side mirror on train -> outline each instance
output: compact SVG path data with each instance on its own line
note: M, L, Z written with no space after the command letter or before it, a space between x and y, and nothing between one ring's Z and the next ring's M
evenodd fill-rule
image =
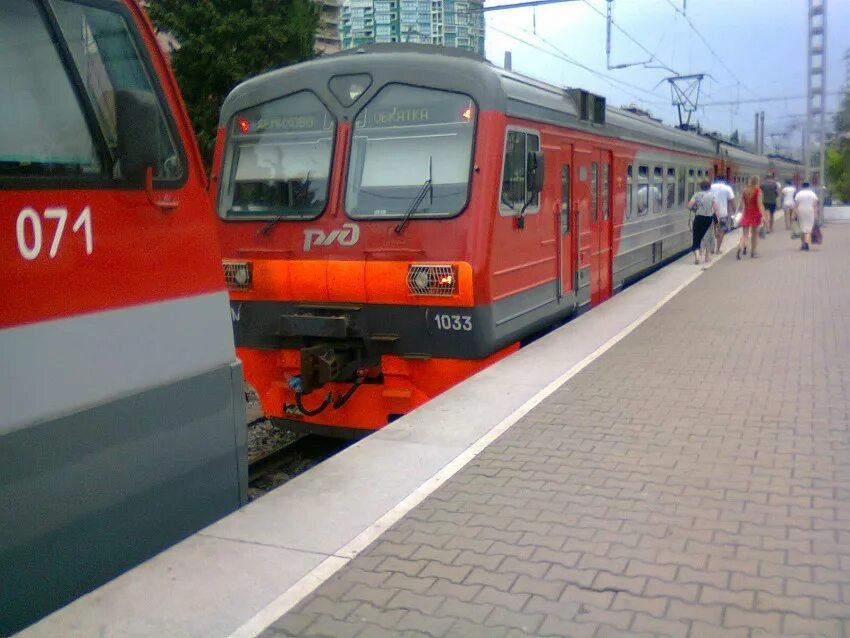
M145 174L148 168L155 170L160 162L159 152L160 132L159 127L160 117L154 95L149 92L127 89L122 89L115 92L117 124L117 153L121 175L127 180L140 185L145 182Z
M543 190L544 176L544 154L539 151L529 151L527 155L527 190L533 193L539 193Z

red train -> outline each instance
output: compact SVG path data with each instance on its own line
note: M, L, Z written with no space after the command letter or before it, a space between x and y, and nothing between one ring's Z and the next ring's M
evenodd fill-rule
M247 457L242 373L234 349L215 226L203 166L175 80L142 9L136 1L6 0L0 3L0 311L0 635L7 636L232 511L247 500Z
M419 45L373 45L264 74L237 86L222 107L214 173L220 176L216 197L237 351L269 417L294 429L351 434L375 429L517 349L522 339L608 298L613 292L690 246L689 216L684 205L700 181L720 172L736 179L773 170L783 179L798 170L796 165L768 160L606 105L604 99L580 90L562 89L496 67L475 56L457 50Z

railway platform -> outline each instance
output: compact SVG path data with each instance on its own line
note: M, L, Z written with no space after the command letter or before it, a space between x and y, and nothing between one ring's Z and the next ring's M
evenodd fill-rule
M729 237L726 256L705 271L683 258L259 500L26 630L23 635L196 636L359 636L741 636L850 636L850 259L850 224L828 224L824 244L805 254L781 228L762 242L760 258L737 261Z

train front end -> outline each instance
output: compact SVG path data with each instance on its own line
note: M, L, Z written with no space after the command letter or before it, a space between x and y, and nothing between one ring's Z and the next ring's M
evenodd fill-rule
M486 285L476 274L486 266L487 222L475 211L496 205L487 201L486 174L475 157L496 156L482 132L495 125L499 115L482 113L462 78L426 68L412 85L404 55L371 54L335 56L263 75L236 88L223 107L216 157L217 203L236 345L248 379L259 395L266 415L294 430L349 436L378 429L513 350L515 346L493 342L485 307ZM497 167L490 177L498 184Z

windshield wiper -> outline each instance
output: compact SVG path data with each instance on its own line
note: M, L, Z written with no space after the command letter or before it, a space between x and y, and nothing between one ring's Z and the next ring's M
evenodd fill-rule
M421 186L419 191L405 213L404 217L395 228L395 233L400 234L406 226L414 213L418 208L428 193L430 196L430 204L433 204L433 184L432 161L432 157L429 155L429 176Z
M288 214L282 214L270 220L257 232L257 236L266 236L275 225L288 217ZM308 171L304 180L304 188L309 191L310 182L310 171ZM289 205L293 205L291 201Z

